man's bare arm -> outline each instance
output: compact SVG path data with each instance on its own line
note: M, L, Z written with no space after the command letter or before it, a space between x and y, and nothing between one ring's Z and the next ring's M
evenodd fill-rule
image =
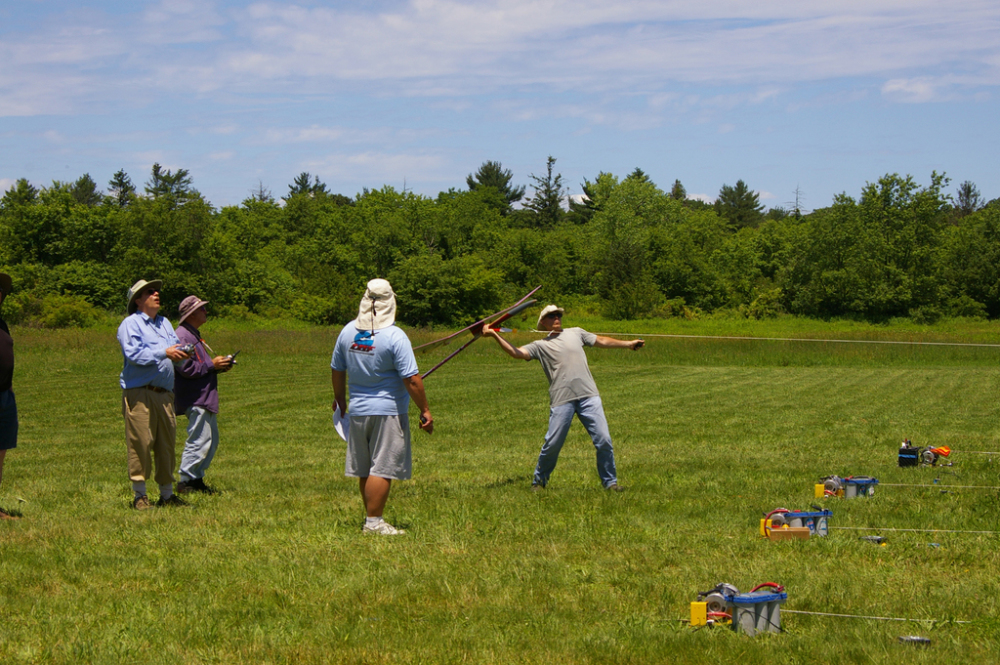
M608 337L597 335L594 346L598 348L628 348L632 350L637 350L643 346L644 346L644 340L640 339L628 340L619 340Z
M420 428L430 434L433 432L433 418L430 412L422 378L418 373L414 375L403 379L404 386L421 413L420 420Z
M334 398L333 407L334 411L339 406L342 414L345 414L347 410L346 391L346 372L336 370L332 368L332 384L334 392Z
M531 360L531 356L522 347L518 348L514 347L501 336L498 331L489 328L489 323L483 329L483 336L493 337L507 354L516 359L527 360Z

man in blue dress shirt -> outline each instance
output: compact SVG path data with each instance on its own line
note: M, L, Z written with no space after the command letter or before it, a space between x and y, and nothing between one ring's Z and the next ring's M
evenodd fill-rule
M179 341L170 322L164 317L159 315L161 280L138 280L128 292L128 315L118 327L117 337L122 349L124 361L120 382L123 392L122 410L125 421L129 472L134 494L132 505L137 511L152 508L146 492L146 482L151 474L154 455L160 496L156 506L173 506L186 504L173 491L173 469L176 461L175 450L176 419L174 409L174 364L190 357L179 347Z

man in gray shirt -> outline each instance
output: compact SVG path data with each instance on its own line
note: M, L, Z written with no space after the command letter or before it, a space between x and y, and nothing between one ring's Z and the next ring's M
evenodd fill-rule
M578 417L589 433L596 448L598 474L604 488L613 491L623 491L618 484L612 443L600 396L589 369L584 347L640 349L645 343L641 338L627 341L596 335L579 328L562 329L563 308L548 304L540 313L537 326L538 330L549 332L549 336L516 349L487 324L483 329L483 335L493 337L507 354L518 359L540 361L550 386L550 413L549 426L533 477L532 488L536 490L545 487L554 468L574 415Z

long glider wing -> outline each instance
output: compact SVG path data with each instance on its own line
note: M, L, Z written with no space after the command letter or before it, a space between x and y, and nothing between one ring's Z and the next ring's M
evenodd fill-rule
M448 342L464 333L471 331L474 336L479 336L482 331L482 326L496 317L507 313L522 304L536 292L541 288L541 284L533 289L521 299L511 306L488 316L458 331L439 339L413 348L414 351L426 351Z
M482 336L482 329L489 319L478 322L478 327L473 326L473 337L421 376L423 380ZM533 299L520 302L506 311L497 320L490 322L495 325L500 324L537 302Z

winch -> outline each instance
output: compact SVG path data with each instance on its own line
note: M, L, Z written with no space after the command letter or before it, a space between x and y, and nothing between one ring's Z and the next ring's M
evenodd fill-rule
M761 632L780 632L780 607L788 598L782 585L771 582L765 582L754 587L750 592L743 594L732 584L724 583L717 584L714 588L698 594L698 602L691 602L691 626L711 626L718 622L729 622L735 632L741 632L751 636Z
M902 467L915 466L919 465L924 466L936 466L939 460L943 457L949 457L951 453L951 448L947 446L933 447L920 447L913 445L909 439L904 439L898 453L898 465Z
M875 478L864 476L849 476L845 478L833 475L820 478L824 483L815 485L815 498L821 498L828 496L835 496L847 498L853 498L861 496L874 496L875 488L879 481Z
M812 505L813 511L794 511L783 508L776 509L765 515L761 522L760 532L762 536L769 537L772 529L792 529L807 528L810 536L827 536L829 527L828 523L833 512Z

